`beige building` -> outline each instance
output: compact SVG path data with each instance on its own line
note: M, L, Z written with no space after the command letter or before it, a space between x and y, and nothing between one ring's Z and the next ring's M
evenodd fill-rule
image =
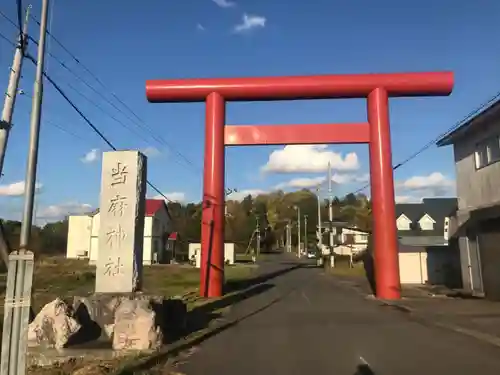
M171 218L164 200L147 199L146 203L144 233L143 258L143 264L147 265L158 263L166 263L169 257L166 248L167 240L173 231L172 222ZM98 210L90 214L69 216L68 231L67 252L66 257L72 259L85 258L89 259L89 264L95 264L98 258L98 235L100 223L100 214Z

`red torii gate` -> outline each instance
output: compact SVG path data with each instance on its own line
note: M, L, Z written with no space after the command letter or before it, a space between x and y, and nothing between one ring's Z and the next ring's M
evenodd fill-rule
M150 80L146 82L146 94L149 102L206 102L204 182L201 246L200 294L209 297L218 297L223 295L224 269L224 206L225 202L224 185L224 146L245 145L296 144L319 143L369 143L372 203L377 297L383 299L400 299L400 287L392 162L388 102L389 97L432 96L445 96L451 93L454 81L452 72L423 73L335 75L282 77L236 78L165 80ZM368 122L356 124L225 126L225 102L230 101L257 101L315 99L327 98L367 98Z

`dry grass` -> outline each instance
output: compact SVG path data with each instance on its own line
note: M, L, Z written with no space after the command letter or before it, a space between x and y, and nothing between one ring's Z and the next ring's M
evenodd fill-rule
M58 297L71 300L73 296L84 296L93 293L95 282L95 266L88 266L88 261L82 260L67 259L63 257L44 257L36 260L35 269L32 305L36 313L46 304ZM146 293L168 297L191 294L193 298L188 301L188 306L198 303L197 294L199 283L199 270L192 267L179 265L155 265L144 268L144 276L143 289ZM225 273L226 280L235 280L248 278L252 273L254 267L239 265L226 268ZM0 333L2 329L4 310L3 306L5 295L6 274L0 274Z
M86 295L94 292L95 274L95 267L88 265L88 261L82 260L69 260L62 257L47 257L36 260L33 294L34 299L33 303L35 312L39 311L44 305L57 297L68 298L78 295ZM155 265L144 268L144 292L152 294L166 296L189 295L187 302L190 307L202 304L201 300L196 297L199 284L199 270L188 266L174 265ZM90 363L84 360L74 360L59 365L42 368L32 368L28 371L30 375L100 375L117 373L120 368L129 362L137 360L137 355L133 355L120 359ZM255 269L255 265L236 265L225 269L226 280L240 280L250 278ZM5 288L6 274L0 274L0 333L3 320L3 307Z
M88 266L88 261L82 260L72 260L61 257L45 257L36 262L35 269L33 294L35 311L37 311L47 303L58 297L64 298L79 295L88 295L94 291L95 277L95 266ZM152 265L144 268L144 292L151 294L166 296L182 295L197 290L199 282L199 270L192 267L179 265ZM252 273L252 267L239 266L227 267L225 274L227 280L245 279ZM6 274L0 274L0 303L3 307L5 288Z
M328 268L328 272L336 275L343 276L366 277L365 269L364 268L362 263L356 263L355 262L354 267L350 268L348 264L348 263L343 262L340 262L336 263L334 268Z

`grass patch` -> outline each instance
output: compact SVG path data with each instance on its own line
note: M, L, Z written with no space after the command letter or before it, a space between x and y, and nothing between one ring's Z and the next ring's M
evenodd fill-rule
M39 311L44 305L57 297L70 298L76 295L87 295L93 293L95 282L95 267L89 265L87 260L69 260L62 257L48 257L36 260L33 293L33 303L35 312ZM207 301L198 297L199 279L199 269L183 265L154 265L144 267L143 289L145 293L169 297L181 295L185 297L189 309L202 305ZM96 363L90 363L85 359L66 362L59 365L29 369L28 375L100 375L118 373L120 368L147 355L143 354L132 354L127 356L107 361L90 361ZM252 263L225 267L225 279L230 283L251 278L256 268ZM0 274L0 334L3 322L3 305L5 297L6 274Z
M33 298L32 303L35 313L39 312L43 306L58 297L65 299L70 299L74 296L85 296L93 293L95 284L95 266L90 266L87 260L81 260L67 259L63 257L44 257L36 260L33 284ZM199 269L182 265L153 265L144 267L143 289L145 293L168 297L191 294L188 301L188 309L202 302L197 294L199 286ZM225 277L227 281L237 281L249 278L255 269L254 265L236 265L225 268ZM3 327L4 302L7 274L0 274L0 334Z
M249 263L253 262L252 259L252 255L250 254L237 253L236 255L235 253L235 262L238 263ZM257 258L258 261L262 261L274 256L276 254L274 253L261 253Z
M333 268L328 268L328 272L335 275L344 276L366 277L366 275L364 267L362 263L355 263L353 267L351 268L350 268L348 263L340 262L336 262L335 267Z
M87 295L93 293L95 282L95 266L90 266L86 260L77 260L60 257L47 257L36 261L35 268L33 292L33 303L35 311L39 311L44 305L58 297L64 298L79 295ZM199 286L199 269L182 265L154 265L144 267L143 289L145 293L169 297L197 291ZM244 279L250 276L255 267L240 265L225 268L225 273L226 280L235 280ZM6 274L0 274L0 303L2 307L5 298Z

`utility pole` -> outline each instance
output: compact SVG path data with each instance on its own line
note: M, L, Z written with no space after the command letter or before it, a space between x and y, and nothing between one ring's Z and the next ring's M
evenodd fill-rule
M292 240L291 230L292 228L291 220L289 218L287 226L287 251L290 252L291 252L292 248L291 240Z
M331 164L329 161L328 166L328 180L329 202L329 230L329 238L330 252L330 256L331 266L334 267L334 236L336 233L336 229L333 228L333 204L332 181L332 177Z
M259 216L256 216L256 255L254 255L254 264L256 260L256 257L260 255L260 244L261 240L260 229L259 220Z
M320 195L319 193L320 189L318 186L317 191L318 211L318 233L317 231L318 244L320 251L321 253L322 251L322 229L321 210L321 204Z
M307 246L307 221L308 215L304 215L304 249L307 254L308 249Z
M27 168L26 172L25 195L24 209L20 237L20 251L27 250L31 233L36 180L39 144L42 100L43 100L43 80L45 52L48 11L48 6L49 0L43 0L40 27L40 36L38 48L36 73L33 94L32 109L30 123L30 141Z
M18 89L21 76L23 62L28 40L27 36L29 15L31 7L31 5L29 5L26 11L25 20L23 28L23 35L20 35L15 52L10 74L8 86L5 96L4 105L0 122L0 179L3 174L3 168L5 157L7 144L10 130L12 126L12 120L14 112L15 103L18 93Z
M18 375L26 373L27 342L27 333L29 318L34 267L34 253L28 250L32 226L38 153L41 113L41 107L43 96L43 76L49 0L43 0L42 4L40 24L40 35L38 47L37 64L33 95L32 109L30 123L30 141L26 176L24 209L20 237L20 246L18 252L13 252L9 257L8 286L12 281L14 288L7 293L13 293L14 299L19 305L12 308L12 322L10 326L10 335L6 334L2 337L10 336L10 343L2 342L1 375ZM8 365L3 365L7 359Z
M301 222L300 207L296 206L295 205L295 209L296 209L298 214L298 218L297 222L298 228L297 237L298 235L297 255L300 259L300 253L301 235L300 230L301 232Z
M285 237L284 246L286 247L286 251L288 252L289 240L289 223L287 223L285 227Z

